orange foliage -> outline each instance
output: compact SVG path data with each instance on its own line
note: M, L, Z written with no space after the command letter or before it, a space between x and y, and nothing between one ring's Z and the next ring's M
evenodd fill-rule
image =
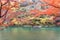
M11 5L7 4L9 5L3 5L2 8L4 10L8 9L8 10L14 7L16 8L20 7L18 5L20 4L17 2L15 2L14 5L9 4Z
M42 0L48 4L58 7L60 7L60 0Z
M34 10L30 10L31 15L32 14L34 14L35 17L42 15L40 14L45 14L45 13L39 10L35 9Z
M42 0L48 4L49 5L53 7L51 7L48 9L47 9L45 13L50 14L48 15L53 14L55 14L57 17L59 15L60 9L60 0Z
M1 12L0 12L0 15L1 17L0 17L0 25L8 26L8 24L4 24L3 21L5 21L6 17L9 19L9 18L12 18L14 14L11 14L14 13L11 8L18 8L19 7L19 3L15 1L12 1L10 0L8 1L8 0L2 0L0 1L0 10ZM10 14L10 17L7 15L6 14ZM3 10L3 12L2 11ZM9 18L8 17L9 17Z
M60 0L40 0L40 1L48 3L46 4L41 4L41 6L42 6L50 5L52 7L49 7L49 8L42 11L37 10L35 9L30 11L30 13L35 13L35 16L40 16L42 14L52 15L53 13L56 17L57 16L59 15L60 17L59 11L60 13Z
M41 6L45 6L49 5L52 6L46 9L41 11L37 9L30 10L30 12L28 13L34 14L35 17L40 16L42 14L52 15L53 13L56 17L57 16L59 15L60 17L59 11L60 13L60 0L41 0L42 2L46 2L46 4L41 4ZM7 1L8 0L2 0L2 2L1 1L0 4L2 3L2 6L3 4L2 9L4 10L8 10L7 14L8 12L10 15L6 18L8 19L13 17L14 18L17 14L16 15L12 12L11 8L15 7L13 8L19 8L19 2L14 1L9 2L11 3L5 4ZM4 18L0 19L0 25L1 25L4 19L2 19ZM20 2L25 2L27 0L21 0ZM13 25L13 23L12 21L9 25ZM3 24L4 26L8 26L7 24ZM3 5L4 4L6 5ZM1 13L2 13L2 12L1 11Z

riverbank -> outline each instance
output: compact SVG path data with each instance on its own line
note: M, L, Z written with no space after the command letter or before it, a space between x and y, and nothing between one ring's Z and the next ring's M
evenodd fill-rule
M8 30L17 29L21 30L19 29L24 30L30 30L28 31L35 30L39 30L37 31L44 30L60 30L60 27L38 27L40 26L36 27L37 26L33 27L28 25L23 26L19 26L15 25L17 26L10 26L6 28L2 28L1 30Z

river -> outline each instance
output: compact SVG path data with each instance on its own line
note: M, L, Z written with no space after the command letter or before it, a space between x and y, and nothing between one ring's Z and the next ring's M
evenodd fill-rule
M60 28L32 28L26 27L28 28L16 27L10 27L6 29L0 31L0 40L60 40Z

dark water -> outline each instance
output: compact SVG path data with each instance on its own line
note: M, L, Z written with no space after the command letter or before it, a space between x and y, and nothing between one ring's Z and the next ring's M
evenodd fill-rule
M60 40L60 28L39 28L41 29L28 28L16 27L11 28L13 27L5 29L1 31L0 32L0 40Z

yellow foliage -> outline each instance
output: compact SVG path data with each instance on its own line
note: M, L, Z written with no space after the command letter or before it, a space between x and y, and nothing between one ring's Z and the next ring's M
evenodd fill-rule
M12 7L15 3L16 2L10 2L10 4Z
M12 20L13 23L17 25L22 23L15 18Z
M47 18L41 18L41 21L40 22L44 24L45 24L45 22L49 19Z
M16 18L15 18L11 21L14 22L16 21Z
M13 11L14 12L18 11L17 10L17 8L14 7L10 9Z

